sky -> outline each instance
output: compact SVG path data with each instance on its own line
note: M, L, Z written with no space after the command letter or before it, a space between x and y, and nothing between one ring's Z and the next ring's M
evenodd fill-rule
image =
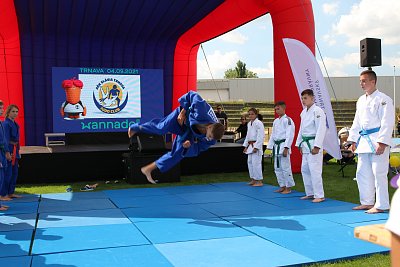
M316 30L316 44L319 48L316 52L316 57L324 76L337 77L357 76L364 68L360 67L360 40L367 38L381 38L382 66L372 68L380 76L387 76L400 75L400 0L312 0L313 11ZM223 79L225 70L235 67L238 60L246 63L246 68L256 73L261 78L274 78L272 22L269 13L234 30L202 44L204 51L200 48L198 54L198 79ZM208 68L205 58L207 58L210 68Z

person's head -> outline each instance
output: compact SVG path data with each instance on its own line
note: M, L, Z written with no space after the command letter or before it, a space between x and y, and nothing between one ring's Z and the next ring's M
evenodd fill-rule
M375 72L371 70L366 70L360 73L360 85L363 91L368 95L372 94L376 89L377 77Z
M274 104L274 109L276 113L279 117L283 116L285 113L286 106L285 102L281 101L279 101Z
M310 89L306 89L301 92L301 96L302 104L308 108L312 106L314 103L314 94L312 90Z
M223 124L219 123L214 123L207 126L206 135L207 138L211 140L217 140L221 139L225 132L225 127Z
M258 112L258 110L254 108L250 108L248 111L248 116L251 121L253 121L257 118Z
M0 101L0 116L3 115L4 111L4 103L1 99Z
M5 117L7 118L11 118L9 119L14 120L18 115L19 110L18 106L14 104L10 104L7 108L5 113Z
M247 120L246 116L244 115L242 115L240 119L241 124L246 124Z
M218 104L216 107L216 109L217 113L221 113L222 111L222 105Z

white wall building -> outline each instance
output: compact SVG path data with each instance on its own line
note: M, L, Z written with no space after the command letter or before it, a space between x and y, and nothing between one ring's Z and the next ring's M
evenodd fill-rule
M204 99L218 102L223 101L274 101L274 82L273 78L246 78L244 79L217 79L213 80L207 79L197 81L197 89L199 93ZM363 93L363 92L359 84L359 76L355 77L337 77L325 78L327 88L332 99L335 99L335 95L338 100L354 100L359 98ZM393 99L394 95L394 80L393 76L378 76L377 86L379 90L385 93ZM400 92L396 92L396 107L400 107ZM400 87L400 78L396 76L396 87Z

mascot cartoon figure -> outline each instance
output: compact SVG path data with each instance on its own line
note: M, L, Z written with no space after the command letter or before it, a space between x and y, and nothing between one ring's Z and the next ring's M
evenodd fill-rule
M62 83L62 87L64 88L66 96L66 101L62 105L60 112L62 117L67 120L83 119L79 116L86 116L86 107L82 103L80 99L82 87L83 87L83 81L73 78L68 80L64 80Z

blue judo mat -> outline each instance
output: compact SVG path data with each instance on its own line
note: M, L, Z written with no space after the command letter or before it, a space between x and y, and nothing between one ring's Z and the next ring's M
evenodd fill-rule
M308 200L300 200L301 192L284 195L272 192L277 188L272 186L250 187L243 183L219 183L203 185L144 188L77 193L25 195L23 199L10 203L10 210L0 213L0 266L42 266L61 267L84 266L263 266L279 266L298 265L323 261L331 261L389 251L388 249L354 238L354 226L383 223L389 218L387 213L370 215L360 211L352 211L354 204L329 199L321 203L313 203Z

